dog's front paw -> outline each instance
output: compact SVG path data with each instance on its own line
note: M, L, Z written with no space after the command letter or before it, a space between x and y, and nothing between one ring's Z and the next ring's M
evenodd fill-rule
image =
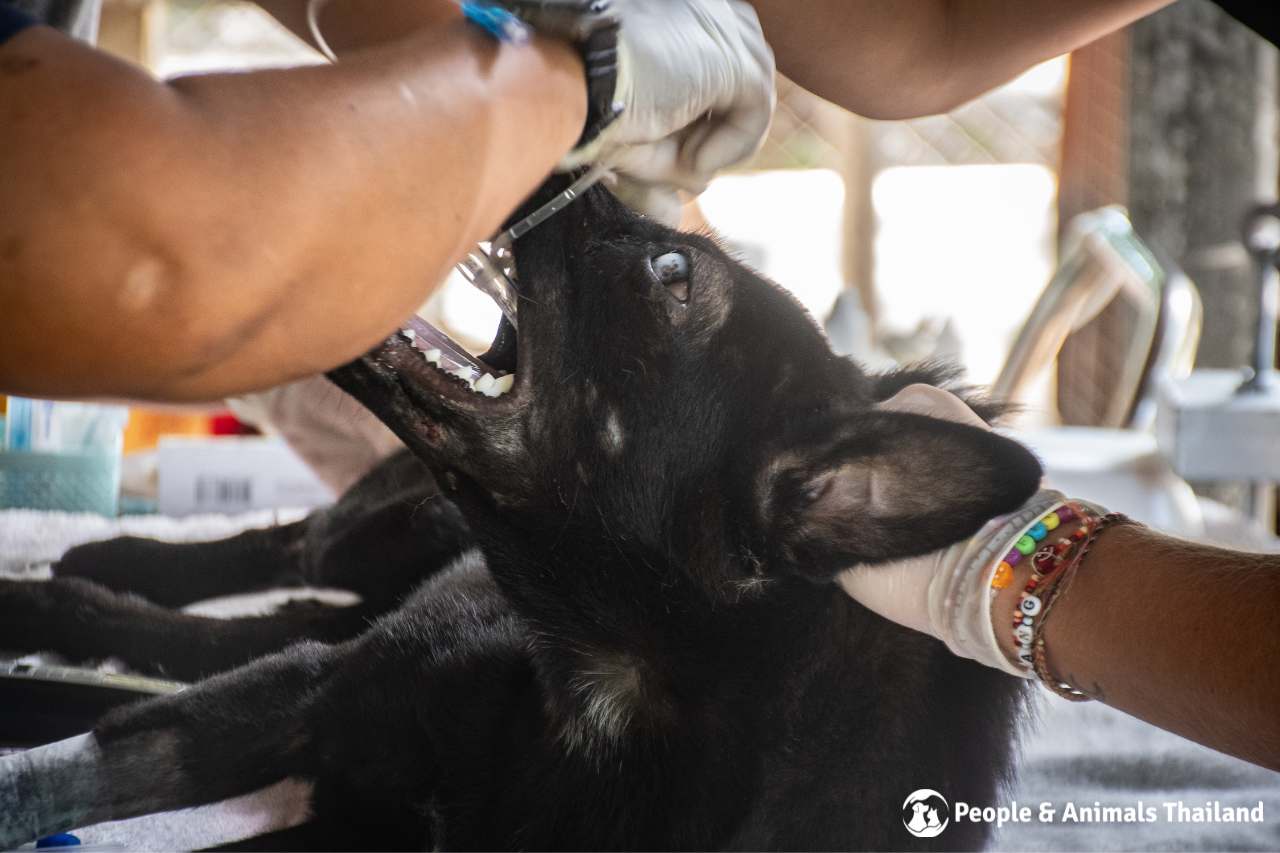
M138 541L129 536L116 539L90 542L72 547L51 566L54 577L75 577L87 579L114 589L112 582L129 563L133 553L132 543Z

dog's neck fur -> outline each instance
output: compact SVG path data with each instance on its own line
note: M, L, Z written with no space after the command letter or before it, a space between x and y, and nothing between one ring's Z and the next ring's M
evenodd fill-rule
M713 704L751 683L777 682L777 690L803 691L808 676L783 662L796 659L796 644L812 646L814 653L799 658L819 660L818 650L844 646L845 637L830 636L851 630L854 605L831 587L796 578L766 580L762 570L758 584L726 579L714 587L698 582L699 577L722 576L721 566L700 572L687 564L678 565L622 531L615 531L588 512L586 519L566 521L554 515L543 525L530 512L470 513L472 528L490 571L530 631L532 657L566 746L601 762L639 751L648 755L690 735L689 707Z

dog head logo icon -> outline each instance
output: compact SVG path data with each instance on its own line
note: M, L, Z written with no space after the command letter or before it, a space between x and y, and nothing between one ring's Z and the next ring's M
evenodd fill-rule
M914 836L922 838L932 838L941 834L950 822L950 808L946 799L936 791L929 789L920 789L911 793L903 803L902 816L905 828Z

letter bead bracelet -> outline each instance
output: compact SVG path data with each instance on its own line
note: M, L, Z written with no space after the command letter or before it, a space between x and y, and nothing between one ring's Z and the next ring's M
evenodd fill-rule
M1069 536L1059 538L1055 543L1041 545L1031 556L1032 572L1020 596L1012 615L1012 633L1018 652L1018 662L1025 669L1034 670L1033 645L1037 627L1037 618L1044 610L1043 592L1059 577L1060 571L1072 561L1079 545L1091 536L1097 521L1096 517L1070 506L1058 509L1059 521L1081 520L1081 525Z

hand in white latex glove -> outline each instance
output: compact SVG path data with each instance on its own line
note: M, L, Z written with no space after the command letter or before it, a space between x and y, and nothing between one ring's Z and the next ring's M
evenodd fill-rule
M1010 533L1034 522L1063 497L1058 493L1041 490L1020 511L988 523L971 538L939 551L885 565L859 567L845 571L837 578L846 592L869 609L895 622L943 640L954 653L1019 676L1030 677L1029 673L1009 661L998 647L991 620L987 572L1017 537ZM882 408L919 414L989 429L991 428L954 394L926 385L911 385L881 404Z
M752 6L738 0L617 0L620 16L618 100L624 105L624 113L591 144L573 152L560 166L568 169L602 159L619 172L618 194L627 202L670 223L679 216L678 190L699 194L718 171L747 159L759 148L769 127L775 102L774 59Z

